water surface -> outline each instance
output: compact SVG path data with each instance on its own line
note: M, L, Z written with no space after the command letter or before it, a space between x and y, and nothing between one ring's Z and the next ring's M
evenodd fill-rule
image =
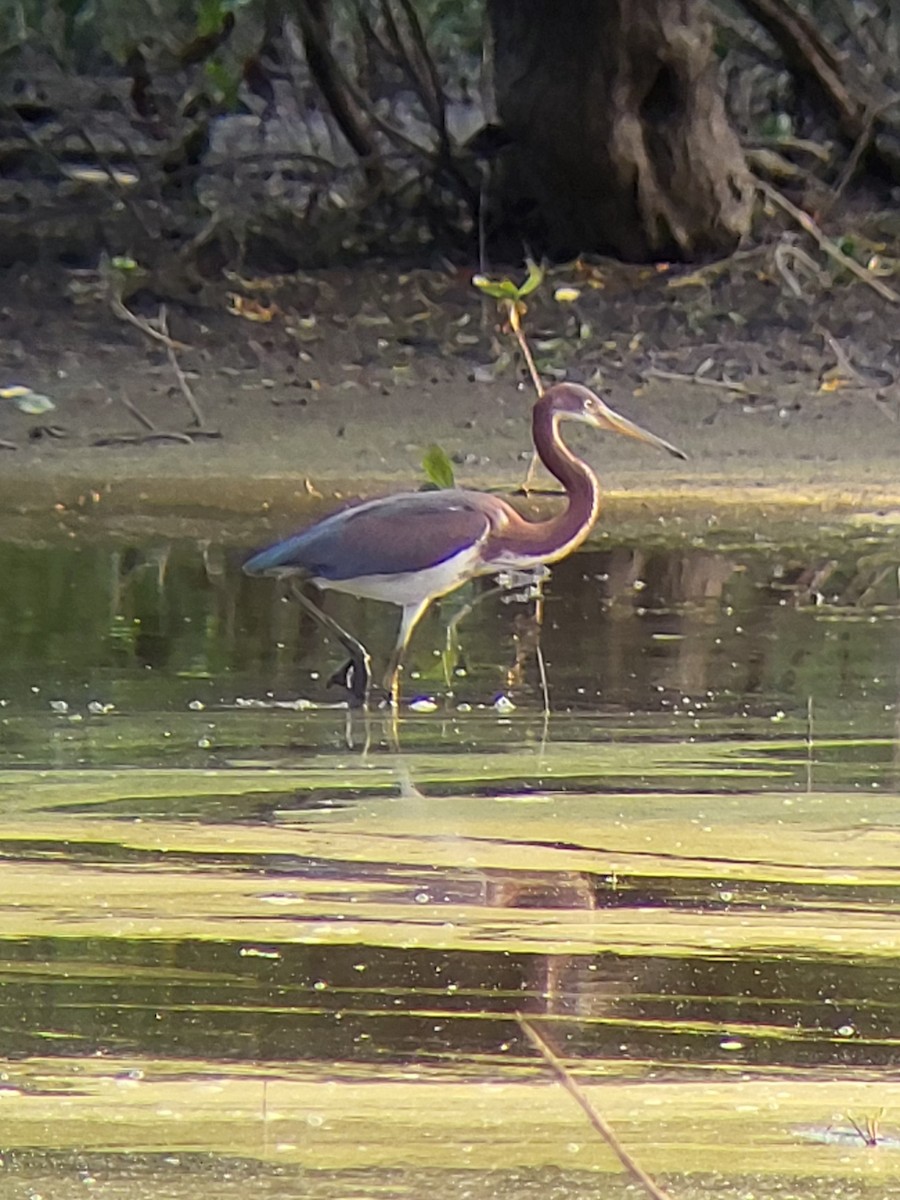
M900 1090L895 1070L900 1044L900 825L898 821L898 541L885 531L847 530L784 542L717 535L601 542L553 569L538 630L532 604L497 596L479 600L446 647L447 620L490 586L482 583L443 601L416 632L398 731L382 713L349 714L325 682L343 656L273 584L241 577L243 546L153 537L0 544L0 856L0 1025L5 1060L0 1085L10 1195L216 1196L417 1196L432 1188L455 1197L631 1195L615 1161L532 1051L514 1016L533 1018L634 1154L678 1196L883 1197L899 1175ZM393 610L331 596L328 609L383 657L394 633ZM545 714L535 654L539 641L549 682L550 712Z

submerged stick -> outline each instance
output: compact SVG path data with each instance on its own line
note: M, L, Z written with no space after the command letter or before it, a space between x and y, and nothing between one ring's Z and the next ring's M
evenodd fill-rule
M652 1200L673 1200L671 1194L660 1188L627 1151L614 1131L591 1103L586 1094L548 1044L531 1023L517 1013L516 1019L520 1027L540 1054L557 1079L581 1107L593 1127L609 1145L631 1177L644 1188Z
M535 646L535 654L542 697L545 728L551 714L549 684L540 636L543 624L544 612L544 604L543 585L546 575L541 575L537 580L535 585L535 622L538 630Z

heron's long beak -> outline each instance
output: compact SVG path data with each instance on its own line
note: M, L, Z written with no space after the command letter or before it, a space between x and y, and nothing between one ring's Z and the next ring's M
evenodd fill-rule
M628 436L646 443L666 452L680 459L687 459L687 454L672 444L659 437L615 411L604 403L602 407L602 419L612 431Z

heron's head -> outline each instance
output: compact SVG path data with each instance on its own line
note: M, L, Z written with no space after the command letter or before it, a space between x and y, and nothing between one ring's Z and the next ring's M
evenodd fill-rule
M554 417L580 421L596 428L621 434L642 441L681 459L686 459L687 455L681 450L618 413L586 386L570 382L564 382L550 387L538 403L547 405Z

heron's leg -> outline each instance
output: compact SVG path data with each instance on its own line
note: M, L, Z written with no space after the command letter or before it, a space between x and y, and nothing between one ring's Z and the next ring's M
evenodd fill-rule
M325 683L327 687L338 687L349 693L353 702L353 706L364 707L368 698L369 693L370 675L367 668L361 668L359 660L352 658L330 675Z
M419 603L402 607L401 619L394 649L390 657L384 679L384 686L388 694L391 706L396 708L399 696L399 674L403 656L416 626L429 605L430 598Z
M521 599L535 599L540 603L542 583L550 574L548 567L540 565L534 568L511 570L498 573L496 585L477 595L474 599L463 606L451 619L447 627L444 657L445 678L448 686L451 682L449 666L454 648L458 627L481 603L498 595L506 595L509 601L519 599L517 593L521 593ZM538 646L539 668L543 677L543 663ZM542 608L540 608L539 623L542 616Z
M445 681L448 687L451 683L450 670L454 650L458 648L456 641L458 628L462 621L470 615L476 607L486 600L509 590L508 584L498 584L483 592L467 603L455 613L448 623L446 631L445 648L443 659Z
M371 680L371 661L370 656L364 645L350 634L337 622L314 603L302 590L298 581L292 581L292 595L322 626L336 637L350 655L350 662L332 678L344 686L359 705L365 702Z
M516 617L514 639L516 647L514 663L507 673L507 686L512 687L521 682L528 657L533 653L536 660L545 721L550 717L550 703L548 679L541 643L541 632L543 624L544 608L543 583L550 573L546 569L541 573L536 573L529 590L524 595L526 599L534 600L534 611L531 617Z

